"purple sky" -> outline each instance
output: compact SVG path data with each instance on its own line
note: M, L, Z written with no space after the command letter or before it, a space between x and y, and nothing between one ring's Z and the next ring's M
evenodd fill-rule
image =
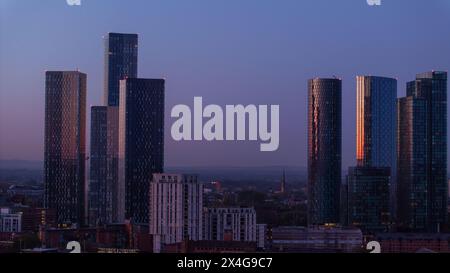
M0 159L43 160L44 100L44 70L72 70L77 68L88 74L88 105L100 105L103 91L103 50L102 35L108 32L127 32L140 34L139 76L144 78L165 77L167 94L166 147L166 166L205 166L306 165L306 134L307 78L319 76L329 77L335 75L343 78L343 167L355 164L355 75L362 74L397 77L399 81L399 97L404 95L406 81L414 79L416 73L431 70L450 70L450 0L382 0L382 7L369 7L364 0L284 0L280 1L272 0L82 0L81 7L69 7L64 0L0 0ZM277 152L259 153L259 142L228 143L186 142L177 143L171 140L170 128L174 120L170 120L170 111L175 104L193 105L193 96L203 96L204 104L280 104L280 148Z

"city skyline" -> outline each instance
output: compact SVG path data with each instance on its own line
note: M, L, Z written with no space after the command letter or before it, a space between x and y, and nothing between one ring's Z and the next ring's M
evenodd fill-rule
M43 169L0 169L0 253L255 253L269 255L276 253L329 253L450 252L450 180L448 170L448 78L450 37L439 32L436 24L450 23L443 0L426 6L418 0L411 0L409 9L402 9L403 0L393 3L346 2L318 0L303 4L294 0L268 5L269 0L230 1L227 5L207 0L200 0L192 5L173 0L137 1L122 9L117 0L51 2L32 7L44 17L29 28L46 25L39 34L20 35L20 28L35 14L17 11L24 3L6 0L0 6L0 159L39 152L43 155ZM35 142L32 149L24 144L37 137L43 138L43 151ZM180 6L187 17L173 19L159 15L178 14ZM241 167L227 174L217 167ZM30 106L38 104L44 109L44 118L40 117L40 110ZM25 133L10 138L18 128ZM91 25L85 24L92 16L97 20ZM68 20L55 25L54 19ZM420 20L414 9L421 10Z
M268 5L260 3L252 18L245 16L254 3L245 3L236 14L237 22L226 24L225 15L232 15L233 3L225 7L216 4L204 5L213 10L207 14L185 6L191 13L200 15L199 19L188 22L178 19L161 28L161 24L168 21L159 15L146 24L137 24L133 19L122 24L115 23L111 17L119 7L119 2L109 1L104 10L105 24L87 26L83 19L92 15L93 10L106 3L101 1L85 3L77 10L60 3L26 3L36 7L36 13L51 13L35 26L52 24L56 20L78 20L82 23L71 30L74 40L55 40L61 30L57 25L51 32L40 26L41 37L36 40L45 58L30 53L20 56L13 53L29 44L30 38L17 37L13 31L25 27L24 23L37 17L27 12L12 19L9 12L25 5L19 1L2 2L0 36L4 42L0 48L1 65L0 82L1 99L0 104L0 159L21 159L42 160L43 148L43 130L35 127L43 121L42 71L46 69L73 69L77 67L88 75L88 105L100 105L103 96L102 49L101 37L110 31L138 33L140 41L139 62L139 76L167 77L167 112L174 104L190 102L195 95L203 95L207 103L259 103L280 104L281 123L279 152L264 154L257 151L254 143L176 143L166 134L167 166L289 165L306 166L306 79L320 75L329 76L337 73L343 80L343 155L342 169L355 165L356 111L356 75L375 75L398 78L399 97L405 92L404 83L418 72L433 70L449 70L445 49L450 45L450 39L431 32L424 32L428 43L423 43L415 36L416 30L448 22L447 12L450 7L443 1L424 4L419 1L408 1L409 8L422 10L430 19L427 23L414 21L415 17L402 11L402 3L387 3L375 11L363 3L326 3L338 10L355 12L347 19L327 13L322 23L337 26L333 31L319 33L316 26L301 23L313 20L306 10L324 8L324 1L300 4L289 1L276 7L272 24L267 25ZM352 46L355 40L346 33L352 29L354 33L367 28L373 29L372 36ZM382 38L391 39L393 46L381 54L370 42ZM179 10L168 4L154 3L162 15L178 14ZM29 81L14 81L19 64L26 60L31 63L22 68ZM177 37L168 35L166 31L179 31L182 25L187 25L187 33L198 39L188 40L185 34ZM21 112L10 107L24 94L29 94L30 100L25 101ZM139 8L146 10L151 4L137 3L135 20L145 19ZM251 25L234 32L233 24L244 22ZM227 38L238 41L237 46L219 43ZM30 129L16 126L25 119L30 120ZM327 36L334 41L333 47L326 48L324 40ZM216 15L221 15L211 22L212 26L202 26L203 20L212 19ZM43 36L56 43L47 49ZM281 43L275 43L264 34L280 38ZM221 153L221 157L208 158L210 152ZM13 49L7 37L14 38L17 44ZM399 12L405 23L399 23L395 20ZM357 26L360 18L365 18L365 26ZM22 23L13 23L26 15L27 20ZM400 49L407 44L410 49L406 54ZM171 122L166 111L166 131ZM315 42L302 38L312 34ZM407 42L412 39L420 41L412 46ZM380 22L377 18L384 15L387 21ZM199 155L194 158L188 157L194 151ZM186 46L178 46L177 41L183 41ZM291 119L300 121L294 127ZM288 7L300 13L288 12ZM248 33L253 33L252 38L245 38ZM212 54L219 49L223 54ZM10 118L19 121L10 124ZM217 33L210 30L217 26ZM412 62L410 56L417 56ZM152 23L159 27L151 28ZM364 61L358 59L364 55Z

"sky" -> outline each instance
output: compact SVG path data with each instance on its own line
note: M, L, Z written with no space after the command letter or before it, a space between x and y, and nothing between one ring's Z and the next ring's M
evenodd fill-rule
M45 70L80 70L88 74L88 106L101 104L103 93L103 35L109 32L139 33L139 78L166 78L166 125L165 166L272 166L276 165L307 166L307 78L341 76L343 83L343 168L355 164L356 75L374 75L398 78L399 96L404 96L406 82L414 79L417 73L432 70L450 70L450 0L382 0L382 6L368 6L365 0L88 0L81 0L81 6L68 6L65 0L0 0L0 160L43 160ZM170 110L177 104L193 105L193 96L202 96L205 104L233 104L280 105L280 146L277 152L260 152L259 142L176 142L171 139L170 128L175 120L170 118Z

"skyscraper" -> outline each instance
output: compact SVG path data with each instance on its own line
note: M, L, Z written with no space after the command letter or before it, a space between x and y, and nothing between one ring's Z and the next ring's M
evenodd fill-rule
M447 223L447 192L448 188L447 181L447 73L434 71L417 75L416 80L407 84L407 96L398 100L398 204L399 224L401 228L418 231L436 232L443 224Z
M46 73L45 116L45 152L44 159L45 207L56 210L57 223L61 225L84 224L85 220L85 163L86 157L85 146L86 100L86 74L75 71L50 71Z
M386 167L395 168L396 154L396 113L397 91L397 81L394 79L381 77L365 76L357 76L357 158L358 166Z
M90 157L90 173L88 201L89 224L92 225L113 223L118 221L118 180L118 107L98 106L91 107L91 134Z
M138 74L138 34L133 34L108 33L104 40L105 45L104 58L105 63L104 66L104 106L119 106L119 81L127 78L137 78Z
M396 179L396 151L397 153L396 145L397 117L396 113L397 109L397 80L392 78L368 76L358 76L357 80L357 164L361 167L389 167L391 179L390 190L390 200L391 214L395 215L396 191L395 183Z
M178 243L184 240L191 240L195 241L203 239L203 185L199 183L196 175L166 174L154 174L150 187L149 229L151 234L161 236L161 242L168 244Z
M330 224L339 222L339 207L341 176L341 164L342 116L342 81L339 79L313 79L308 81L308 225L315 225Z
M348 208L348 223L361 229L364 233L375 234L381 232L388 232L390 223L390 197L389 193L390 179L390 167L381 168L371 167L351 167L348 172L347 181L348 192L347 196Z
M137 78L138 44L138 35L132 34L108 33L104 40L105 44L104 59L104 107L93 107L92 112L91 135L91 155L90 180L88 198L88 216L90 225L95 225L99 223L105 223L120 222L124 220L124 193L120 190L118 180L118 162L119 126L118 121L120 89L120 80L128 78Z
M136 79L128 78L120 82L119 132L119 199L121 202L119 204L120 220L124 217L129 218L138 223L148 223L149 209L149 184L152 179L152 174L157 173L162 173L164 164L164 105L165 81L161 79Z
M423 231L427 228L427 198L426 194L428 181L426 177L427 172L426 167L427 148L426 131L427 122L426 117L427 109L425 100L411 96L398 99L398 157L397 161L398 167L397 173L398 201L397 209L398 221L399 226L408 229Z

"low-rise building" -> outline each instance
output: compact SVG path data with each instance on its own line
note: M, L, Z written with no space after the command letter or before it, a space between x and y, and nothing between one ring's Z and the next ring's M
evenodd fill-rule
M38 232L40 229L40 227L55 228L57 227L56 216L56 212L54 209L36 208L29 208L22 210L23 214L22 219L22 229L24 232L27 231Z
M362 250L363 244L363 235L360 229L353 228L325 227L312 227L312 228L296 226L289 226L285 227L272 228L271 239L272 251L279 252L307 253L312 252L328 252L337 253L359 252Z
M257 246L258 249L263 250L267 248L268 234L268 229L267 224L257 224L256 228Z
M450 253L450 234L445 234L419 233L387 233L383 234L376 235L376 240L381 244L381 253L410 253L423 252L423 250L429 250L433 252L446 253Z
M204 240L228 241L257 242L257 231L256 212L254 208L205 208L204 213Z
M225 241L214 241L210 240L198 241L191 241L187 240L176 244L164 245L162 251L164 253L200 253L204 254L209 253L255 253L257 248L256 242Z
M1 208L0 211L0 232L13 232L17 233L22 232L22 213L13 213L11 209L7 208Z

